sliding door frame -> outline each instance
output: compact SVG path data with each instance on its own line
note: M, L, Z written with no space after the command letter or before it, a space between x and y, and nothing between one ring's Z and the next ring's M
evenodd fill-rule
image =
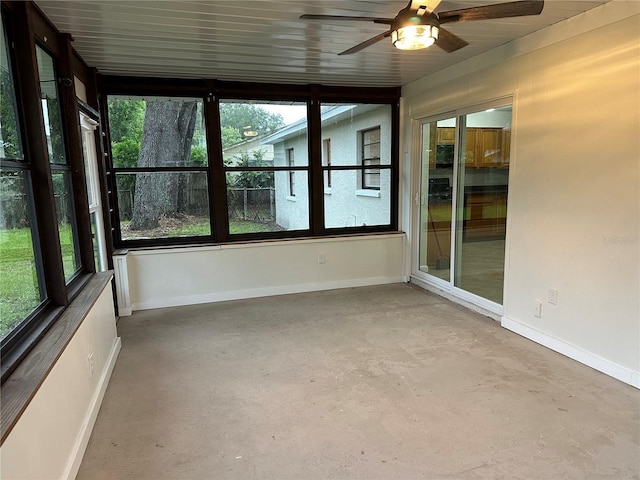
M413 201L411 207L411 281L427 289L443 295L448 298L471 307L498 319L503 315L508 301L507 291L511 216L510 211L511 195L507 195L507 212L505 242L503 297L503 303L499 304L454 285L455 270L458 263L455 258L458 226L460 221L458 211L459 196L458 191L459 163L460 159L461 117L488 109L508 106L512 107L509 178L510 185L515 158L517 96L515 93L487 101L429 116L411 119L412 136L411 191ZM421 185L423 163L422 154L422 140L423 124L455 118L454 166L453 170L450 267L449 281L445 280L420 270L420 245L421 227L420 222L422 201L427 202L428 196L423 200Z

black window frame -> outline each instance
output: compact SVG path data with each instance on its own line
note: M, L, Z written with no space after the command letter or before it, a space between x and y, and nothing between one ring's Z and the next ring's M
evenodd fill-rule
M210 191L210 209L212 221L212 237L121 240L119 233L119 218L110 148L111 144L109 131L104 138L105 163L108 174L109 199L114 248L148 248L168 246L217 244L252 241L389 232L397 231L398 222L399 162L399 109L400 87L351 87L312 85L288 85L226 81L210 79L149 78L107 75L98 75L98 88L101 99L101 115L105 119L104 126L108 131L107 97L111 95L198 97L206 101L204 106L207 140L208 163L207 169ZM322 166L321 118L320 107L322 102L351 104L360 103L389 105L391 112L391 164L383 167L391 171L390 211L392 217L387 225L327 228L324 224L324 171L350 169L354 166ZM249 167L225 166L223 162L220 128L219 103L225 101L305 103L307 107L308 155L308 165L291 167L285 166ZM229 233L226 173L240 171L276 171L280 170L303 171L308 172L307 178L309 193L309 229L255 233Z
M215 226L217 221L213 216L212 202L209 197L209 219L211 227L211 233L207 235L172 237L160 237L152 239L123 239L120 220L120 208L118 200L118 191L117 178L118 174L156 173L195 173L200 172L206 174L208 191L211 192L212 177L210 166L176 166L170 167L166 166L154 167L116 167L113 163L113 158L111 147L109 122L108 101L112 94L102 96L104 100L102 115L105 121L104 151L108 152L105 156L105 161L108 172L109 190L108 201L112 218L112 224L113 244L119 246L126 245L130 247L146 246L151 242L158 245L169 245L192 244L202 241L213 242ZM192 99L203 103L203 119L206 131L207 118L206 105L209 99L190 91L183 95L179 95L172 91L164 92L165 93L133 94L124 96L152 98L161 97L167 98ZM211 152L207 141L208 164ZM118 96L123 94L114 94Z
M41 292L41 303L20 323L0 341L1 383L5 382L14 370L62 315L73 299L79 295L95 271L91 241L91 235L79 129L78 108L73 79L79 63L71 47L71 36L59 33L31 2L3 2L1 7L3 26L9 41L9 61L15 87L17 118L23 149L24 160L0 160L3 169L25 171L27 202L29 209L37 275ZM54 63L61 118L62 140L67 165L54 166L49 161L42 109L40 102L41 95L36 57L36 45L50 56ZM77 270L65 280L53 187L52 172L63 172L68 180L72 222L76 237Z

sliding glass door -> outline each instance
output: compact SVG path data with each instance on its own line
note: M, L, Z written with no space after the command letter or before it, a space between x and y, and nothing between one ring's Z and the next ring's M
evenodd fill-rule
M503 305L503 293L507 201L510 155L512 107L508 105L421 123L421 167L417 275L436 281L437 285L464 291L495 304Z
M456 118L450 118L422 124L422 141L421 146L422 154L420 211L419 270L423 272L444 280L450 280L450 267L452 228L454 165L455 156L454 152L456 133Z

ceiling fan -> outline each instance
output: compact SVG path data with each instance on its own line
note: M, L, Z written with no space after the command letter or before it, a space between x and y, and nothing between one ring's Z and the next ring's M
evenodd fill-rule
M410 0L407 6L398 12L394 18L307 14L301 15L300 19L311 20L364 21L379 24L389 25L389 30L373 37L338 54L346 55L358 52L390 36L394 45L400 49L413 50L427 47L434 44L449 53L465 47L469 43L445 29L440 25L462 22L524 16L541 14L544 4L544 0L534 0L516 1L447 11L438 13L434 12L441 0Z

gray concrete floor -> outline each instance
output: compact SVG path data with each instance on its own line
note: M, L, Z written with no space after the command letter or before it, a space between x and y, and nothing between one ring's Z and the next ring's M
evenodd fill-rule
M405 479L527 479L640 478L640 391L502 329L499 324L413 286L397 284L137 312L117 324L123 345L78 477L82 479L312 479L316 478Z

